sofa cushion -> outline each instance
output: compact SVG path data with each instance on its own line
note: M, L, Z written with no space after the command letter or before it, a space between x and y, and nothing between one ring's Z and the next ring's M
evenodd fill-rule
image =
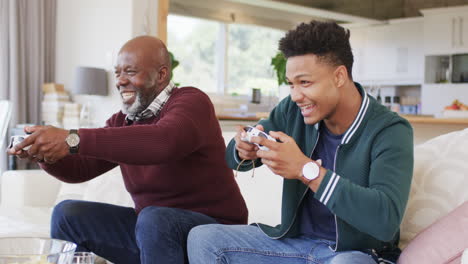
M459 263L464 250L468 247L468 203L467 201L449 214L440 219L418 234L408 245L403 251L398 261L398 264L425 263L426 264L455 263Z
M82 200L83 198L84 193L88 185L88 182L80 183L79 184L73 183L74 184L62 182L54 204L55 205L61 202L61 201L73 199L71 200Z
M92 201L112 204L133 207L134 205L130 195L125 188L120 168L119 166L89 181L83 183L73 184L62 182L59 193L55 202L57 204L64 200L70 199Z
M40 170L10 170L5 172L1 176L1 207L5 207L16 208L24 206L39 207L49 207L53 205L61 186L61 182L57 179Z
M92 180L87 182L88 183L85 190L83 194L83 200L99 202L112 204L130 207L134 207L134 203L130 195L126 189L124 184L123 179L120 168L119 166Z
M24 206L24 207L15 209L0 207L0 237L14 237L18 236L23 237L49 237L50 229L50 221L52 209L49 207L36 207Z
M468 156L468 129L465 129L440 136L415 147L414 153L415 159L413 179L407 209L401 225L401 241L400 245L403 249L412 238L437 220L468 200L468 192L466 192L466 186L468 186L468 164L466 160Z

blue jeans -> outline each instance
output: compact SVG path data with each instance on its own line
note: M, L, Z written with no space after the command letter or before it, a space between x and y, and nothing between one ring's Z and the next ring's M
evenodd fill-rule
M210 224L194 228L189 234L188 241L188 248L189 260L191 264L219 264L223 263L236 264L273 264L277 263L288 264L376 264L376 261L369 255L359 251L334 252L330 247L334 245L334 242L328 240L309 238L310 237L286 238L277 240L267 237L257 226L235 225L237 226L215 225Z
M145 208L137 215L133 208L93 202L69 200L59 203L54 209L51 224L51 237L74 242L78 245L77 251L91 251L117 264L127 264L188 263L186 245L188 233L194 227L199 225L217 223L213 218L199 213L181 209L151 206Z

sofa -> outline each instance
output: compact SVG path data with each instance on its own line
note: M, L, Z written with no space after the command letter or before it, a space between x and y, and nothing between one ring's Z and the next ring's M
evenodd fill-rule
M466 234L465 239L453 248L450 256L454 262L439 262L443 263L460 263L463 251L468 247L468 194L466 190L468 181L468 128L440 136L419 145L415 146L415 166L409 202L401 227L401 240L400 247L405 248L408 244L410 249L421 248L419 244L411 245L414 240L421 240L420 235L431 226L442 219L456 208L462 208L462 219L458 226L449 227L460 234ZM116 168L86 183L74 184L63 183L39 170L7 171L3 173L1 180L0 221L0 237L11 236L30 236L47 237L50 229L49 224L50 215L54 205L65 199L79 199L103 202L129 206L133 205L131 198L125 190L119 168ZM267 167L263 166L254 170L254 177L252 172L239 172L236 177L237 182L246 201L249 211L249 222L259 222L275 225L280 221L282 178L274 175ZM223 132L226 143L234 136L234 132ZM407 261L401 263L429 263L427 262L411 262L409 257ZM416 257L413 253L410 257Z

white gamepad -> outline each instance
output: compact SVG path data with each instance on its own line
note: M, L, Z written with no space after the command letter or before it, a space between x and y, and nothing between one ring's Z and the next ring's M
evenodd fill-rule
M12 136L10 141L9 148L12 148L26 139L30 135L18 135L16 136ZM28 146L24 148L23 149L23 150L27 150L32 146Z
M246 133L246 136L241 138L241 140L247 142L251 143L251 138L255 136L262 137L272 141L277 142L277 140L266 133L254 127L250 126L247 126L243 128ZM260 148L259 149L267 151L270 150L265 146L261 145L257 143L253 143L254 144L258 146Z

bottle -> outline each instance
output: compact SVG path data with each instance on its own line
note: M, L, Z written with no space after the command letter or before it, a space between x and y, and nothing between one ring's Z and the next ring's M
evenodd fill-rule
M377 98L376 99L379 104L382 104L382 99L380 93L380 88L378 91Z
M399 113L400 111L400 97L398 96L394 96L393 98L393 102L391 106L391 110L394 112Z
M384 101L385 99L384 104L385 107L386 105L387 109L389 109L390 111L391 107L391 96L385 96Z
M80 128L92 128L93 126L92 127L91 110L90 112L91 105L89 101L85 103L81 106L81 108L79 118L79 122Z

